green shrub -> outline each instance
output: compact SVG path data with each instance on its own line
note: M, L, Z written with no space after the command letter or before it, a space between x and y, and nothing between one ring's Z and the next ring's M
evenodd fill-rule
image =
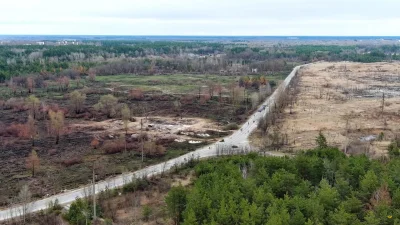
M53 212L54 211L58 213L59 212L64 208L59 204L59 200L57 199L54 201L50 201L48 204L48 210L49 212Z
M388 151L390 156L393 157L398 157L400 154L400 149L399 149L397 141L395 141L391 143L388 147Z
M113 221L111 219L107 218L107 220L106 218L104 222L105 224L106 225L113 225Z
M239 128L238 124L234 123L230 123L224 127L223 130L235 130L239 129Z
M78 199L72 203L68 211L64 216L64 220L65 218L70 224L77 225L85 225L87 221L88 223L86 224L92 224L90 223L91 219L90 210L88 203L84 200L82 199Z
M383 141L384 138L384 134L385 133L381 132L378 137L378 141Z
M146 206L148 205L144 206L142 211L143 217L144 220L147 221L148 221L152 213L152 209L148 206Z
M65 214L64 215L64 219L68 221L70 224L75 225L80 225L91 224L91 222L93 218L93 205L89 203L86 199L77 198L71 205L67 213ZM101 212L100 207L97 203L96 208L96 215L101 218Z
M145 179L143 178L139 178L141 179L134 179L130 182L124 185L122 189L124 193L132 192L140 190L144 190L149 186L149 182Z

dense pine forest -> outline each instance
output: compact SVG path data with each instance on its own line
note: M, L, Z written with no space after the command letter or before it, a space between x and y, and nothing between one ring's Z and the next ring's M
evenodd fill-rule
M400 224L400 162L398 158L393 158L389 160L371 160L364 156L355 156L347 157L337 149L328 147L306 151L292 158L286 157L281 158L265 157L256 155L234 156L201 162L195 167L196 178L193 187L185 188L181 186L172 188L166 198L170 214L178 224L192 225L197 224L245 224L252 225L265 224L270 225L335 224L364 225L393 224Z

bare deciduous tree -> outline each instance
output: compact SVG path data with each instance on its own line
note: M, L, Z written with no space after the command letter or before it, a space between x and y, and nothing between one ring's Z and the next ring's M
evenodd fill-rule
M383 91L382 95L381 104L381 115L383 115L385 103L385 94Z
M67 91L69 87L70 83L70 81L69 77L65 76L61 77L57 80L59 84L59 89L62 91Z
M257 93L253 93L251 96L252 108L255 109L258 105L260 101L259 95Z
M70 97L70 103L76 114L78 114L82 111L83 107L86 97L86 95L76 90L72 92L69 97Z
M28 185L24 185L21 189L18 195L18 200L21 204L21 214L23 221L24 225L26 223L26 219L27 215L29 212L31 204L30 205L31 197L31 193L29 189Z
M182 111L182 105L180 99L178 99L173 102L174 106L174 108L178 113L181 119L182 119L182 114L181 109Z
M30 115L32 115L35 120L39 111L40 101L38 98L33 95L31 95L25 100L27 107L28 105Z
M26 167L32 171L32 177L36 176L35 175L35 172L39 169L40 163L40 161L36 151L34 150L32 150L32 151L26 160Z
M93 82L96 80L96 71L95 70L91 68L91 69L88 70L88 76L90 81Z
M121 109L121 116L124 124L125 134L129 133L128 132L128 125L131 118L131 112L129 108L125 103Z
M55 112L56 111L49 110L49 113L51 130L55 133L56 137L56 144L60 143L59 142L59 138L64 128L64 113L61 111L60 110Z
M32 141L32 146L36 145L35 144L35 138L37 134L36 125L35 119L30 115L28 117L27 126L29 135Z
M218 94L219 98L219 102L222 102L222 93L223 89L221 84L217 84L215 87L215 89L214 89L217 94Z
M236 106L238 106L241 102L245 100L245 94L244 96L245 90L245 88L243 87L237 87L233 89L232 96L233 104Z
M29 95L31 92L32 94L35 86L35 82L33 78L34 77L28 77L26 80L26 86L28 90Z
M233 82L229 84L229 88L231 97L231 103L234 104L235 100L235 89L237 86L235 82Z
M214 96L214 92L216 87L216 84L214 82L210 81L211 82L207 82L208 89L208 93L211 98Z
M8 86L11 90L14 95L16 94L17 86L13 81L13 79L12 77L8 83Z
M142 100L144 98L144 94L142 89L133 89L129 91L129 96L133 99L138 100Z
M113 117L116 113L115 107L116 108L118 101L118 99L117 98L110 94L109 94L101 97L99 101L94 107L96 110L101 111L106 114L109 118Z
M146 122L147 120L150 112L150 108L148 103L146 102L145 101L142 105L142 109L143 115L145 116Z

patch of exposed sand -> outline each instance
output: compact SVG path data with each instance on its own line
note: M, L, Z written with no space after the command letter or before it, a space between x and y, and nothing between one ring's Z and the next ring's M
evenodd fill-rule
M141 130L151 136L160 138L164 137L175 138L178 140L194 140L211 137L206 132L210 130L215 131L219 131L222 129L218 125L210 120L201 118L188 118L160 117L135 117L136 121L128 123L128 134L132 135L136 135L140 134ZM95 136L104 135L108 135L111 137L125 133L124 124L122 120L114 119L110 119L99 122L87 121L71 124L70 129L77 131L85 132L93 134ZM183 134L185 135L178 135Z
M278 124L282 134L288 134L288 144L283 148L293 150L308 149L316 147L315 139L320 129L326 137L329 144L346 150L351 154L356 154L367 152L374 157L386 154L387 146L399 131L400 115L400 62L386 63L374 63L368 64L344 62L336 63L323 62L308 66L300 71L299 93L291 115L288 108L285 112L283 119ZM360 139L372 135L377 138L381 132L385 133L382 141L375 140L361 143ZM382 114L382 98L385 94L384 108ZM259 145L261 140L255 140Z

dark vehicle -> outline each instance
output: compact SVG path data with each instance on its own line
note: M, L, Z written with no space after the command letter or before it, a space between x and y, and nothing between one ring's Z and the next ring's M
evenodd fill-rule
M260 107L258 111L258 112L262 112L266 107L266 105L264 105Z

